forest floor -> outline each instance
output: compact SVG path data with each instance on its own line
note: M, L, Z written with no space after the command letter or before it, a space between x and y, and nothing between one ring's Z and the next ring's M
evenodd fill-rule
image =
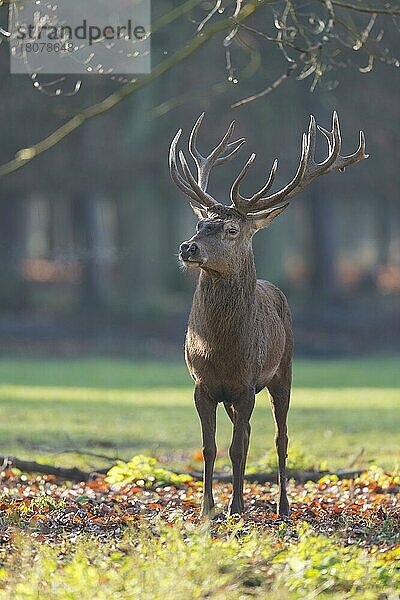
M276 514L277 485L273 483L246 483L245 490L246 513L239 520L225 517L231 489L229 484L215 482L216 514L212 521L199 519L202 484L195 478L176 475L169 468L185 473L200 468L199 427L191 399L191 385L181 365L138 363L100 359L73 361L0 361L0 455L11 455L64 466L77 465L88 470L113 464L117 456L136 461L115 466L107 475L95 475L89 482L70 482L51 475L37 475L0 465L0 599L112 599L270 598L362 598L399 599L400 590L400 429L398 405L400 384L397 358L363 360L296 362L290 429L289 466L293 469L358 470L362 473L346 479L328 476L301 484L289 482L291 517L279 518ZM266 398L260 398L253 419L253 434L248 473L275 469L272 421ZM230 430L226 416L220 412L218 472L226 473Z
M99 477L88 483L69 484L52 476L33 477L7 470L2 473L2 496L0 503L0 598L15 599L170 599L187 600L193 598L233 599L256 598L364 598L397 599L400 589L400 476L373 469L354 479L338 481L336 477L326 477L317 482L290 486L291 518L280 518L275 514L276 484L247 484L245 488L246 514L241 518L225 518L230 486L215 483L216 501L216 516L210 521L199 519L201 484L195 481L160 486L152 477L118 485Z

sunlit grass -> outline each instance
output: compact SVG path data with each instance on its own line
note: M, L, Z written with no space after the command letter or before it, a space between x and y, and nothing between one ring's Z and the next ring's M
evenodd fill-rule
M9 360L4 358L0 360L0 383L14 385L70 387L90 387L119 389L144 388L174 388L192 386L192 381L186 369L183 358L177 363L161 362L147 362L124 359L102 358L68 359L64 360L48 358L35 360L29 359ZM294 367L294 387L341 388L345 387L368 388L400 388L400 356L388 357L330 360L312 360L296 359Z
M14 551L0 570L0 596L10 600L15 598L59 600L78 598L85 600L107 600L111 598L151 600L202 598L243 600L253 598L277 600L323 597L356 599L397 598L396 590L400 584L395 551L372 554L355 546L340 546L335 539L315 534L303 526L299 531L299 540L296 545L286 537L284 529L278 535L254 530L244 531L241 525L233 525L218 539L211 537L206 526L189 526L177 523L173 528L154 523L151 528L127 531L118 544L101 544L92 538L73 545L66 540L60 544L41 545L30 544L22 537L14 541Z
M182 465L201 444L199 422L192 402L192 385L183 365L135 363L124 360L87 359L79 361L0 361L0 454L13 454L20 457L45 459L60 464L78 463L92 467L103 463L99 458L57 454L62 449L88 450L102 454L117 455L126 458L141 452L175 455L183 451ZM370 461L392 469L400 463L399 371L397 359L336 361L298 361L295 366L295 380L289 422L290 440L295 448L301 447L314 458L316 464L326 463L329 468L367 465ZM266 391L257 396L257 404L252 421L251 459L257 459L273 448L273 426ZM222 454L226 453L231 433L231 425L221 407L218 418L218 444Z
M399 582L396 550L370 552L331 536L325 537L300 527L298 540L287 532L284 524L275 532L265 529L242 531L240 523L224 529L220 539L212 539L207 524L178 523L166 527L154 519L139 530L127 530L116 540L103 543L94 538L41 543L28 539L27 530L20 534L13 533L13 551L0 554L0 598L11 599L118 598L162 599L213 598L217 600L255 598L277 600L327 597L331 600L354 599L395 598ZM78 361L0 361L0 453L64 465L76 464L88 468L109 464L111 460L80 454L85 451L126 458L142 453L166 457L168 463L185 468L201 444L200 428L192 399L193 387L183 364L132 363L124 360L87 359ZM297 361L289 422L291 445L295 456L303 456L316 466L325 463L330 469L365 466L373 462L393 470L400 462L399 372L397 358L353 361ZM273 452L273 426L267 393L259 394L252 421L251 462ZM230 422L221 407L218 416L219 465L228 461L227 452L231 434ZM389 522L383 543L390 546L398 532ZM77 451L65 454L66 449Z

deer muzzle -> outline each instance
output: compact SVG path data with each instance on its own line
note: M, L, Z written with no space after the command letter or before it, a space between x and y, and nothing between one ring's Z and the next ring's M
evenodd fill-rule
M179 258L184 262L193 262L197 263L200 262L200 253L198 245L194 242L184 242L180 245L179 254Z

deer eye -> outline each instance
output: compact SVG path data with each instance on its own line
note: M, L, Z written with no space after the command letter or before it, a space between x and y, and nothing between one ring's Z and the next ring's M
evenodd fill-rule
M238 232L238 230L234 228L229 228L228 230L228 234L232 236L235 236Z

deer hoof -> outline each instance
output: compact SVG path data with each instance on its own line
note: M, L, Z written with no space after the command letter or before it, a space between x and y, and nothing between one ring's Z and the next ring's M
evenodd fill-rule
M279 513L278 511L279 516L288 517L289 517L290 513L289 502L286 500L279 503Z
M242 502L237 502L233 501L229 507L228 510L228 516L233 516L242 515L244 512L244 503Z
M205 518L212 519L215 515L215 510L214 506L209 506L203 505L200 514L200 518Z

